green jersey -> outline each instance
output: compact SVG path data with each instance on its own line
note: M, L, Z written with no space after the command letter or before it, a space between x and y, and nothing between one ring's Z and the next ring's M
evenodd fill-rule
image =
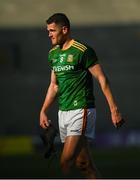
M48 60L51 66L51 67L55 74L57 79L58 89L58 91L59 109L63 111L74 110L74 109L85 108L95 107L93 89L93 81L91 73L88 70L89 67L94 65L98 63L97 57L93 49L90 47L81 43L78 41L73 40L72 44L69 48L65 50L61 50L59 45L50 50Z

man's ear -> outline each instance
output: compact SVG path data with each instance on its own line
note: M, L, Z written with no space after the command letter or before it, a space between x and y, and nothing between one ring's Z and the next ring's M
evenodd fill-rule
M65 26L64 25L62 31L63 29L63 34L67 34L68 30L69 29Z

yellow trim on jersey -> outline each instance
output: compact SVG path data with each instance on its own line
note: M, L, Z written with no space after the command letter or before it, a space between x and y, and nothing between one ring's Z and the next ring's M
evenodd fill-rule
M74 41L74 43L86 49L88 48L84 45L76 41Z
M58 48L59 46L60 45L56 45L56 46L51 49L50 49L49 53L54 50Z
M76 41L75 40L72 46L76 47L77 48L83 52L87 49L87 47L80 43Z
M82 51L82 52L86 51L84 50L79 47L75 45L71 45L74 47Z

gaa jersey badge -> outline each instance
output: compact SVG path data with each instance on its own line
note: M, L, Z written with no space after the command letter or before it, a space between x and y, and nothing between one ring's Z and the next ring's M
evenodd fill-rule
M69 54L67 58L67 62L73 62L73 55L71 54Z

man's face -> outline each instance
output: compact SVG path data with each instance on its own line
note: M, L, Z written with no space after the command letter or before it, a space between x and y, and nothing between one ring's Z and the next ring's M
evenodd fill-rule
M64 43L67 32L67 28L65 27L63 27L54 23L49 24L47 25L47 29L49 34L49 38L51 39L52 45L60 45Z

